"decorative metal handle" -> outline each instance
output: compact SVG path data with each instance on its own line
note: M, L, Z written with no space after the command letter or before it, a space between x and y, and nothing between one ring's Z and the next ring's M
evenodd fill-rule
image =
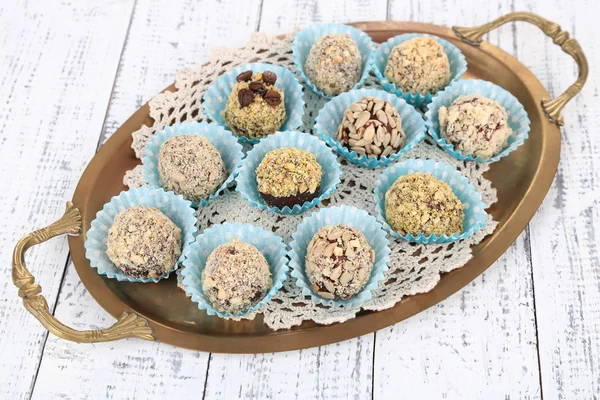
M30 247L44 242L56 236L64 234L79 234L81 229L81 216L79 211L71 202L67 202L66 210L64 214L59 220L44 228L33 232L22 238L16 245L13 253L12 270L12 278L15 285L19 289L18 294L23 300L25 308L39 320L46 329L57 336L67 340L84 343L103 342L135 337L147 340L154 340L152 330L144 318L134 313L124 312L114 325L106 329L79 331L66 326L59 321L51 314L46 300L41 294L41 287L35 283L35 279L25 266L24 254Z
M563 51L573 57L577 63L579 70L578 78L575 83L568 88L565 92L555 99L550 100L548 99L542 100L542 107L550 121L562 126L564 122L560 112L568 102L580 92L587 79L589 70L587 60L578 42L574 38L569 38L569 34L561 29L559 25L532 13L528 12L514 12L503 16L489 23L476 27L452 27L455 34L467 43L474 45L479 45L482 41L482 36L494 29L508 22L515 21L523 21L531 23L539 27L548 37L552 38L554 43L560 46Z

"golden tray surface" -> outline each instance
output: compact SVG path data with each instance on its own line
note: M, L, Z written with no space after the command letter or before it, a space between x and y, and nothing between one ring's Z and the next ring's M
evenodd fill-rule
M64 216L54 224L25 236L17 245L13 257L13 279L26 308L51 332L63 338L79 342L99 342L131 337L160 341L181 347L205 351L228 353L255 353L293 350L328 344L370 333L401 321L445 299L472 281L498 259L515 240L539 207L549 188L557 169L560 151L560 134L558 125L562 125L561 108L581 90L587 76L587 63L579 45L555 24L529 13L512 13L480 27L452 29L429 24L405 22L368 22L351 24L368 33L376 42L382 42L395 35L412 32L430 33L444 38L460 48L468 62L468 70L463 77L483 79L496 83L515 95L527 110L531 123L530 137L520 148L491 166L486 176L497 190L498 202L487 210L500 223L494 232L473 248L473 257L465 266L442 275L438 284L429 292L407 297L390 309L377 312L364 311L349 321L326 326L307 321L301 325L288 330L273 331L264 324L260 315L252 321L231 321L209 316L198 308L176 285L176 279L165 280L155 284L121 282L99 275L86 258L84 246L87 231L96 214L111 197L126 189L122 182L125 173L140 163L131 148L131 134L143 124L152 125L148 103L134 113L101 148L85 170ZM29 247L64 233L79 234L68 238L71 256L82 282L97 302L119 320L111 327L103 330L77 331L62 324L51 315L40 288L24 264L24 253ZM502 24L516 19L534 23L576 60L580 68L579 79L564 94L553 100L532 72L512 56L487 42L481 42L482 35ZM173 85L166 90L175 90Z

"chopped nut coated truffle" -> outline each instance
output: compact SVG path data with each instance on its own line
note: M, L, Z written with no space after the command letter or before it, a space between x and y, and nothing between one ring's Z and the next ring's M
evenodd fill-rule
M312 284L313 290L320 296L327 299L333 299L338 298L347 299L360 292L369 280L373 265L375 254L365 237L358 229L342 224L333 226L325 226L319 229L309 244L305 259L305 266L307 275Z
M113 224L110 228L108 234L106 254L115 266L131 277L157 278L174 269L177 261L181 254L181 230L165 215L157 209L145 206L137 206L120 212L115 218Z
M160 149L158 159L158 169L162 185L165 189L181 195L188 200L198 203L215 192L227 178L227 170L219 152L205 137L198 135L178 135L170 138L163 143Z
M274 85L278 77L272 72L268 71L252 75L252 71L246 71L238 75L237 81L230 94L222 115L228 128L236 135L251 138L261 138L276 132L283 124L286 118L286 111L284 101L284 92Z
M255 247L236 238L230 242L223 244L216 248L209 256L202 274L202 289L209 300L217 311L234 314L244 312L259 302L268 292L272 286L272 279L269 265L263 254Z
M406 135L402 127L402 122L397 110L387 101L369 96L351 104L344 114L343 120L338 129L337 140L344 146L360 155L365 154L370 157L386 157L398 151L403 147Z
M402 235L409 233L415 236L422 233L426 236L433 234L439 235L444 234L450 235L456 233L462 233L464 216L463 205L447 184L428 173L419 172L399 177L385 194L385 216L388 223L394 230Z
M308 79L327 95L335 96L351 89L359 82L362 70L362 58L356 43L346 34L330 34L317 39L311 48L304 67L305 72Z
M479 95L459 96L448 108L441 106L439 111L440 131L441 136L454 145L456 150L459 150L465 154L471 154L476 157L487 159L499 153L506 147L508 139L513 133L508 123L508 115L505 109L495 101Z
M426 37L417 37L401 43L393 48L391 52L384 72L384 76L404 93L425 94L429 92L433 94L443 89L451 80L449 60L443 48L436 40Z

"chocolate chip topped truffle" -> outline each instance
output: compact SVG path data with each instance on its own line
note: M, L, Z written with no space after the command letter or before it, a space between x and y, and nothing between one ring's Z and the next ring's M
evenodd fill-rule
M360 155L365 154L369 157L381 158L395 153L403 147L406 135L402 128L402 122L398 112L390 102L369 96L354 103L345 111L343 119L338 129L337 140L344 146Z
M284 92L275 85L277 78L276 74L270 71L259 72L255 74L250 71L245 71L238 75L237 81L230 94L222 115L228 128L236 135L251 138L261 138L276 132L283 124L286 118L286 111L284 101Z
M463 222L464 218L463 205L446 183L436 178L432 174L419 172L399 177L385 194L385 216L388 223L395 231L402 235L409 233L415 236L422 233L426 236L433 234L439 235L444 234L449 235L463 232Z
M202 288L206 296L217 311L234 314L244 312L259 302L268 292L272 286L272 279L269 265L263 254L255 247L236 238L219 246L208 256L205 268L202 272Z
M434 38L422 37L416 37L399 44L392 49L383 75L404 93L423 94L430 93L434 94L448 85L451 79L449 60L442 46Z
M129 276L144 278L157 278L167 273L174 268L181 254L182 241L180 228L165 215L157 209L145 206L137 206L120 212L115 218L113 224L108 231L107 246L106 254L116 267Z
M341 93L352 89L360 80L362 69L362 58L357 45L348 34L328 34L316 40L309 52L304 66L304 70L308 79L327 95L335 96Z
M375 254L365 237L358 229L343 224L326 226L319 229L310 242L306 253L305 262L306 273L312 285L313 290L320 296L327 299L333 299L340 298L345 300L360 292L369 280L373 266Z
M293 147L288 147L268 151L256 170L256 176L259 193L268 205L279 208L292 207L297 204L301 205L318 197L322 174L322 167L317 161L314 155L309 152Z
M509 138L513 133L508 123L508 115L506 110L498 103L488 98L478 95L459 96L449 107L440 107L439 111L440 131L441 136L454 145L456 150L460 150L463 154L471 154L476 157L487 159L501 152L506 146Z
M218 189L227 178L227 171L223 160L219 152L204 136L196 135L178 135L165 140L160 149L158 159L158 169L161 182L164 188L182 196L188 200L198 203L202 200L206 199Z

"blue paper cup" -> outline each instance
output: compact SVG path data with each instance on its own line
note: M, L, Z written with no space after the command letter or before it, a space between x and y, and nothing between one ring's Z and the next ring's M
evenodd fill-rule
M351 89L358 89L362 87L371 70L374 51L374 47L372 39L367 34L360 30L351 26L331 23L332 24L320 24L312 25L298 32L294 38L292 45L294 62L297 70L305 84L315 93L321 97L331 99L332 95L327 95L312 83L311 83L304 71L304 66L311 48L318 38L330 34L348 34L355 43L356 43L362 59L362 71L360 81Z
M303 295L310 296L313 302L322 304L327 306L338 307L356 308L372 298L372 293L384 278L384 273L388 270L389 256L391 252L386 234L380 223L366 212L355 207L349 206L338 206L325 208L306 217L292 236L293 237L288 254L292 270L291 276L295 278L297 286L302 290ZM310 242L318 230L323 226L345 224L360 230L375 253L374 265L368 282L361 291L347 300L337 299L326 299L319 296L312 290L312 285L305 272L305 263L306 251Z
M518 148L527 139L530 128L530 121L524 108L512 94L499 86L485 80L461 80L452 84L443 91L439 92L428 106L428 110L425 115L429 134L448 154L457 159L491 163L499 160ZM440 135L439 110L442 106L448 107L461 95L479 94L497 102L506 109L508 116L508 123L513 133L508 139L508 144L501 152L486 160L479 156L475 157L471 154L465 154L455 148L453 144L448 142Z
M289 268L286 256L286 245L280 237L260 227L249 224L231 223L226 223L213 226L205 230L202 234L198 235L195 242L187 248L183 255L186 259L182 262L185 267L181 272L183 285L188 296L198 304L198 308L206 311L208 315L216 315L222 318L236 318L243 317L257 310L271 299L282 286ZM215 309L202 290L202 272L205 267L208 256L219 246L232 240L234 238L255 246L265 257L269 264L272 277L273 285L265 297L258 303L243 313L234 314L220 312Z
M239 65L221 76L208 88L203 98L204 113L210 120L229 130L225 121L222 116L226 104L229 96L234 86L237 82L236 77L242 72L250 70L254 73L268 71L274 72L277 76L277 80L275 86L284 92L284 102L286 110L286 119L278 131L294 130L298 128L302 125L302 119L304 112L303 88L291 71L281 66L263 63L252 63ZM254 144L258 143L261 139L257 138L250 138L243 136L237 136L240 142Z
M435 39L444 49L450 64L451 83L457 81L467 71L467 63L465 57L458 48L449 42L436 36L425 34L403 34L389 39L380 45L376 51L374 57L374 65L373 69L377 77L385 90L404 98L409 103L416 107L421 107L431 102L434 94L428 92L424 95L420 93L414 94L410 92L405 93L393 83L388 80L384 75L385 68L392 50L396 46L408 40L418 37L429 37Z
M193 207L204 207L214 200L223 190L233 183L244 156L241 145L237 142L237 138L230 132L219 126L213 123L199 122L184 122L169 126L155 135L148 144L146 148L142 159L144 179L150 188L163 188L158 169L158 158L161 146L167 140L172 137L179 135L197 135L204 136L219 152L224 162L228 174L227 178L215 193L211 194L208 199L204 199L199 203L192 202Z
M403 162L397 163L383 171L377 180L375 186L374 194L377 213L377 218L391 235L412 242L423 244L438 244L461 240L469 237L486 225L487 215L480 195L469 181L452 166L432 160L416 159L410 159ZM421 233L415 237L409 233L404 236L393 230L385 218L385 195L389 188L394 184L398 177L418 172L429 173L448 184L454 193L463 204L464 208L463 234L455 233L451 235L443 234L439 236L434 234L427 236Z
M340 166L334 154L328 146L316 137L302 132L293 131L279 132L264 139L249 152L243 161L236 179L236 189L251 205L281 214L296 214L301 213L314 207L324 199L330 196L340 182L341 173ZM321 165L323 173L318 197L301 205L295 205L291 208L286 206L282 209L275 207L268 206L260 196L256 176L256 169L268 151L288 147L293 147L310 152L316 157L317 162Z
M395 161L410 150L424 138L426 130L425 123L420 113L404 100L393 94L378 89L360 89L341 94L330 101L320 110L316 119L315 130L319 136L323 140L338 153L354 164L369 168L384 167ZM360 155L344 146L336 139L338 129L343 119L344 113L350 105L367 96L371 96L390 102L398 112L402 121L402 127L406 134L405 144L399 151L386 157L369 157L365 154Z
M157 282L165 278L178 268L179 263L183 261L183 255L193 241L196 230L196 219L190 202L171 192L166 192L162 189L150 189L144 187L121 192L118 196L113 197L110 202L105 204L102 210L97 213L91 224L91 228L87 232L85 244L86 256L90 262L91 267L96 269L99 274L119 281L136 282ZM168 273L157 278L143 278L131 277L120 270L111 262L106 253L108 232L113 223L115 217L124 210L140 205L153 207L159 210L175 223L182 230L182 255L178 261Z

